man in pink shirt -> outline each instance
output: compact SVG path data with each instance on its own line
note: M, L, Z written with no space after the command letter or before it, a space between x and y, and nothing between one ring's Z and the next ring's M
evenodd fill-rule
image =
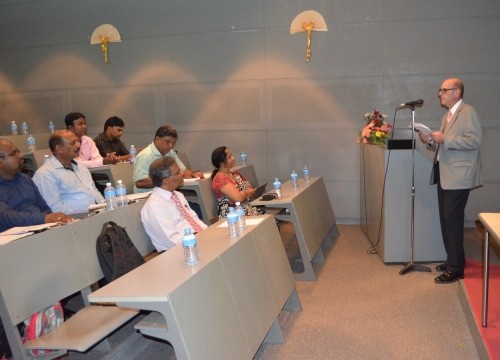
M108 164L116 164L118 161L117 157L113 154L109 154L103 158L99 152L94 141L86 135L87 133L86 118L82 113L76 112L71 112L65 116L65 120L66 128L76 134L80 142L80 154L77 160L88 168L92 168Z

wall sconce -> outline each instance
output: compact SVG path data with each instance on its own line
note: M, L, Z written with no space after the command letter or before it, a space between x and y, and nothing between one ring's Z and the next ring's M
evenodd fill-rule
M323 17L319 12L312 10L307 10L297 15L293 20L290 27L290 34L295 34L301 32L307 32L307 41L306 58L306 62L309 62L311 55L311 31L327 31L327 26Z
M101 50L104 54L105 63L109 63L108 58L108 43L115 42L121 42L121 38L119 33L117 29L113 25L109 24L102 24L96 28L93 32L91 36L91 45L97 44L101 44Z

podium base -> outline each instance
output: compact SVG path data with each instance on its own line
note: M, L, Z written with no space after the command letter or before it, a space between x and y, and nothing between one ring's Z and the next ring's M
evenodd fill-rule
M399 274L402 275L403 275L411 271L430 272L431 272L431 269L429 267L411 262L407 264L400 270Z

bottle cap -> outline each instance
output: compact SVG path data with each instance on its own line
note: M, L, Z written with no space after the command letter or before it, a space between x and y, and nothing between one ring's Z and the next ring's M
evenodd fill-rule
M235 205L238 206L240 205L240 202L235 202Z
M109 182L107 183L106 184L107 187L111 186L111 183Z
M119 184L122 184L122 180L117 180L118 185Z

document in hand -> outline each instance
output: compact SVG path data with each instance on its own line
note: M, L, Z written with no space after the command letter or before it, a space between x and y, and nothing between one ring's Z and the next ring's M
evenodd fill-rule
M418 132L421 132L425 134L430 134L432 132L430 128L425 125L421 123L414 123L414 130Z

